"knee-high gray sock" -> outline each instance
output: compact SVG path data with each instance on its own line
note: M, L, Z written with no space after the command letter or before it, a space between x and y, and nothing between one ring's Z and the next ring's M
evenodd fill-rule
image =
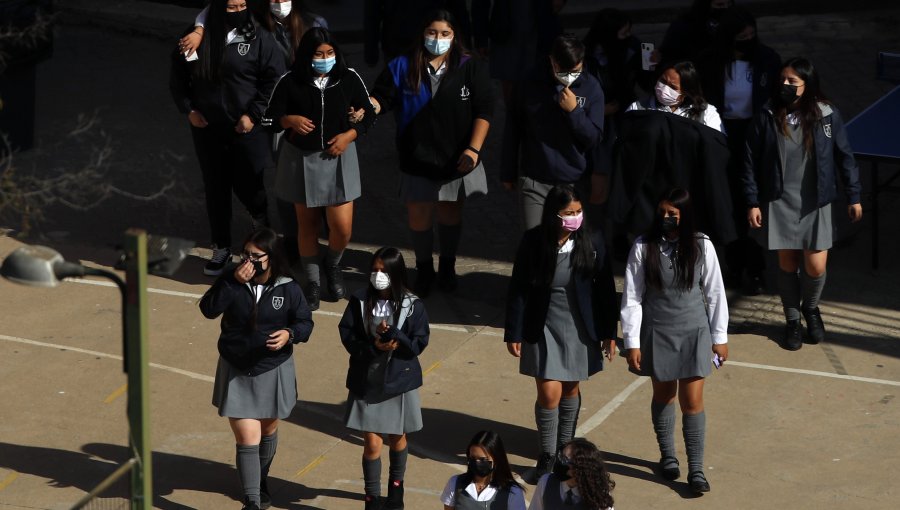
M556 444L558 436L559 412L559 408L549 409L543 408L536 401L535 406L535 418L540 440L540 449L542 454L547 453L552 454L556 454Z
M236 447L236 464L239 477L245 499L258 505L260 504L260 486L261 474L260 472L259 445L242 445L238 444Z
M408 447L403 448L405 449L399 451L389 450L389 481L401 481L404 479L408 455Z
M432 229L422 231L410 230L412 238L417 267L422 266L429 265L433 266L434 235Z
M683 433L689 468L689 473L697 471L703 471L704 460L705 430L706 425L705 412L701 411L700 413L691 415L685 414L682 419Z
M796 272L787 272L779 268L777 278L780 296L782 301L785 316L786 320L800 320L800 302L801 298L800 283L798 276Z
M575 431L581 404L581 393L575 396L561 399L558 409L558 431L557 450L562 449L563 446L574 438Z
M364 488L365 494L377 497L381 495L381 457L370 460L363 457L362 464L364 479Z
M826 272L818 277L809 276L804 269L801 273L802 301L802 307L806 310L812 310L819 306L819 300L825 284L826 278Z
M456 257L461 236L461 224L452 225L438 224L438 231L440 251L440 256L443 258L452 258Z
M262 436L259 448L260 477L261 481L265 481L268 475L271 464L276 453L278 441L278 433L276 432L268 436Z
M660 452L661 458L671 457L676 459L676 452L674 442L675 416L675 407L674 403L662 404L651 400L651 414L654 430L656 434Z
M318 256L313 256L309 257L302 257L300 258L302 266L308 282L310 283L320 284L320 275L319 260Z
M326 266L336 266L340 263L344 250L335 251L329 248L325 258L325 262Z

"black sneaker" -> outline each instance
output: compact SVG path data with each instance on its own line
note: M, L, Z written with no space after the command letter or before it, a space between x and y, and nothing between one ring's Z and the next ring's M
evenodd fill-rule
M428 296L436 274L431 263L422 266L418 264L416 265L417 271L416 279L413 288L414 294L420 298L424 298Z
M812 344L817 344L825 339L825 329L818 306L816 308L809 310L802 310L802 312L806 322L808 334L807 343Z
M785 326L783 344L783 348L787 350L794 351L799 350L803 345L800 319L788 320Z
M326 265L325 267L325 271L329 293L333 299L338 300L342 299L346 293L342 271L339 265L330 266Z
M305 296L310 310L314 311L319 309L320 305L320 285L314 282L309 284L305 292Z
M388 493L387 497L384 501L383 510L404 510L404 500L403 502L404 493L403 480L390 480L388 486Z
M444 292L452 292L456 290L458 285L457 279L457 275L455 271L455 257L440 257L439 262L438 277L438 287Z
M217 276L221 274L226 266L231 262L231 253L230 248L218 248L214 245L211 251L213 251L211 259L206 264L204 267L204 274L210 276Z

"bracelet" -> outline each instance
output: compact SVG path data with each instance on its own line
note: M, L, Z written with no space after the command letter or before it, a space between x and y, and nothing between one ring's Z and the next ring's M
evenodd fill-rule
M471 145L467 147L467 151L468 150L475 153L475 154L480 156L480 151L472 146Z

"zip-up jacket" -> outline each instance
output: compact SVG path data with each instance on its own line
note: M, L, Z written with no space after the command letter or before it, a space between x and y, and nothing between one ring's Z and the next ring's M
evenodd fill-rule
M457 163L460 156L470 143L475 119L482 119L490 122L494 104L493 87L486 66L476 58L463 55L460 65L454 69L448 69L442 79L436 95L432 96L430 78L425 75L417 92L407 85L408 56L394 58L379 76L373 88L372 95L382 106L382 111L394 110L397 123L397 142L401 172L440 180L462 176L457 171Z
M314 326L312 316L300 286L292 279L283 277L266 284L258 303L255 298L252 281L245 284L238 283L232 271L223 274L200 300L200 310L206 318L213 319L222 315L220 336L218 342L218 350L221 356L235 367L251 376L255 376L275 368L288 359L292 353L292 343L287 343L281 350L271 351L266 346L269 335L283 329L291 330L294 343L307 342Z
M405 294L399 311L394 312L394 325L380 337L398 342L399 347L392 352L385 370L384 392L389 395L398 395L422 386L422 371L418 358L419 354L427 347L430 334L428 319L423 302L412 294ZM366 330L364 309L367 289L363 289L352 294L338 327L341 340L350 357L346 381L346 388L359 397L365 397L367 388L367 379L369 366L373 359L382 352L375 347L375 337ZM395 327L401 317L405 317L400 328Z
M827 103L819 103L820 119L815 123L813 136L817 174L817 187L818 207L822 207L836 200L838 173L841 177L848 204L860 204L861 187L859 179L859 170L849 143L843 120L837 109ZM771 108L766 107L754 120L753 124L748 131L742 180L746 202L751 207L758 207L760 203L773 201L782 197L785 154L784 139Z
M221 78L217 80L202 79L199 74L199 60L186 62L184 56L176 51L173 53L170 81L170 90L180 112L186 114L193 110L199 111L209 123L236 123L244 113L256 124L260 124L271 94L278 80L286 71L284 55L272 33L257 25L253 36L249 39L240 33L225 46L223 60L220 68Z
M575 109L568 113L559 106L559 95L564 87L550 75L550 69L542 68L539 75L517 87L507 113L503 142L501 165L501 181L514 182L518 174L547 184L574 183L580 180L585 174L596 170L593 164L592 152L602 139L604 123L604 93L599 83L592 75L583 72L569 88L578 100Z
M300 115L311 120L315 126L314 130L304 136L291 129L286 132L285 139L302 150L323 150L327 148L327 143L331 138L352 128L359 134L365 134L375 121L376 114L368 98L368 92L361 78L353 69L349 69L341 76L330 77L325 88L321 90L308 78L299 73L289 72L279 80L266 113L266 120L271 119L271 124L276 131L281 131L280 119L286 115ZM365 112L363 120L356 124L349 123L347 112L351 106L355 109L363 108Z

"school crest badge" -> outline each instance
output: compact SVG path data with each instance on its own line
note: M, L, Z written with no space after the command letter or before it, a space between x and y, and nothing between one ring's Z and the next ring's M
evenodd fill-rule
M760 87L767 87L767 72L762 72L760 78ZM752 81L752 74L751 72L751 77L749 81Z
M250 44L248 43L239 43L237 48L239 55L244 56L248 53L250 48Z
M578 106L582 108L584 108L586 101L586 97L576 96L576 101Z
M467 86L463 85L461 88L460 97L460 99L464 101L468 100L470 96L470 92Z
M272 300L272 305L275 310L278 310L282 308L284 302L284 298L280 296L274 296Z
M831 138L832 136L832 125L830 124L824 124L823 127L824 133L826 137Z

